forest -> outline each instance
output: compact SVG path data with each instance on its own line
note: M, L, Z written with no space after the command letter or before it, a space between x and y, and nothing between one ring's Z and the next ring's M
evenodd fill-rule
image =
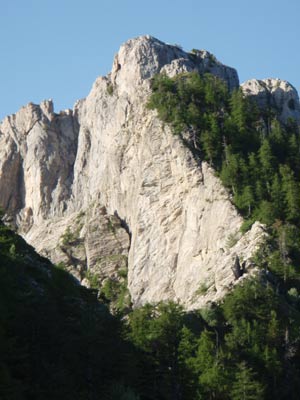
M279 111L271 107L262 110L239 90L230 93L225 83L214 76L191 73L170 78L165 75L158 75L153 78L148 108L156 111L160 119L171 127L174 134L179 136L199 160L204 160L210 164L232 195L232 200L245 220L242 229L245 233L257 219L266 225L269 238L253 259L261 273L239 285L219 304L188 313L177 303L148 304L139 308L119 307L111 313L113 300L118 302L117 293L99 288L87 289L78 285L74 278L58 266L54 266L40 256L18 236L1 222L0 231L0 398L4 400L74 399L91 400L293 400L299 399L300 383L300 191L299 174L300 170L299 131L294 121L280 122L277 117Z

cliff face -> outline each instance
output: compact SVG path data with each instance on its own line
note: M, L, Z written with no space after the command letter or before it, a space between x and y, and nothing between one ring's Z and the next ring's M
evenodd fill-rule
M56 262L64 261L81 281L86 269L103 277L114 276L117 270L123 268L128 256L128 286L135 305L167 299L179 301L190 309L221 298L237 280L232 269L237 255L250 269L251 257L264 236L263 226L256 224L242 238L239 229L243 221L231 203L229 195L209 166L196 160L182 141L157 119L156 114L145 107L150 91L150 79L154 74L164 71L171 76L186 71L210 72L224 79L231 90L239 85L236 71L219 63L210 53L203 51L187 53L175 46L167 45L149 36L131 40L124 44L115 58L111 74L97 79L88 97L76 103L73 110L55 114L51 100L37 106L31 104L21 109L16 115L6 118L0 126L0 202L10 216L11 220L29 243Z
M5 118L0 127L1 160L0 165L0 203L7 210L12 213L17 224L25 233L33 225L48 217L62 214L66 208L66 201L70 197L73 178L73 168L77 152L78 124L70 111L59 115L53 114L53 105L51 101L46 101L38 105L29 104L24 107L15 115Z
M289 118L294 119L299 125L300 121L300 106L298 93L292 85L286 81L278 79L267 79L261 80L254 79L244 82L241 86L243 91L247 96L251 96L255 100L259 107L268 108L273 108L281 121L286 123Z

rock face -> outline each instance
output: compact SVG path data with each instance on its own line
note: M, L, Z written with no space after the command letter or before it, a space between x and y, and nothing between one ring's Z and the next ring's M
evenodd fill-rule
M0 172L0 203L4 209L12 213L18 226L25 232L44 219L56 215L62 215L66 208L66 201L70 197L73 178L73 168L76 156L79 127L71 112L63 112L59 115L54 114L52 101L45 101L39 105L29 104L23 108L15 115L5 118L0 127L0 143L1 149Z
M57 264L61 263L80 281L86 282L87 277L96 277L100 283L107 277L117 279L119 270L127 270L128 253L130 245L130 238L126 231L122 226L122 222L118 216L114 215L108 215L105 208L95 202L90 204L89 208L81 211L72 213L68 215L45 220L33 228L26 234L26 238L30 243L34 243L37 251Z
M119 53L116 55L111 76L113 83L117 84L120 92L125 92L136 97L136 87L145 85L148 86L147 80L155 74L163 71L172 76L179 73L186 72L197 71L201 73L209 72L225 80L231 90L239 86L239 80L236 70L222 64L210 53L204 50L194 50L188 54L179 47L175 45L168 45L150 36L143 36L138 38L127 41L120 49Z
M251 257L265 236L263 227L257 223L243 238L238 231L243 221L231 203L229 195L208 165L197 160L179 138L158 120L155 113L145 108L150 91L150 78L161 70L171 75L186 71L210 72L225 80L231 90L239 85L236 70L220 64L210 53L203 51L186 52L175 46L167 45L149 36L145 36L125 42L115 58L111 74L97 79L88 97L76 103L72 111L55 114L51 100L38 106L30 104L13 116L6 118L0 126L0 202L13 222L29 243L56 262L64 261L79 279L83 279L85 269L103 277L113 275L128 262L128 286L135 305L169 299L179 301L190 309L220 299L237 280L232 269L237 255L250 269Z
M298 93L292 85L286 81L278 79L271 79L259 80L254 79L244 82L241 87L245 94L254 98L254 99L261 108L275 108L281 121L285 123L289 118L293 118L299 125L300 121L300 106Z

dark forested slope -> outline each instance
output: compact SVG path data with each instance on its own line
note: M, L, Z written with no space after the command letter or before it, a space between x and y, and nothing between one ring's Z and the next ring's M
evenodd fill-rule
M0 400L27 399L110 399L116 388L122 393L122 380L120 376L123 367L120 355L122 346L119 331L119 323L109 312L106 307L98 302L96 292L80 286L72 276L39 256L18 236L1 224L0 229Z

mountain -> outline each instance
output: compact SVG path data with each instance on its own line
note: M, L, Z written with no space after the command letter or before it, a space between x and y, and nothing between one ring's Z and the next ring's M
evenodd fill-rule
M16 114L5 118L0 127L0 203L8 215L8 220L36 250L56 263L63 262L79 280L88 285L87 276L95 276L101 283L106 278L117 279L118 270L128 267L128 285L133 303L137 305L164 300L178 300L189 309L220 299L237 280L232 270L237 256L245 261L247 268L253 266L251 258L264 236L264 227L258 223L242 237L240 230L243 220L232 203L231 196L208 163L194 156L192 149L185 145L180 137L172 135L170 127L158 120L156 112L146 108L151 92L151 79L158 73L165 73L171 77L190 72L209 73L224 80L230 91L240 86L236 70L221 64L210 52L197 50L188 53L176 46L168 45L150 36L143 36L129 41L122 45L114 60L112 71L108 76L98 78L87 98L77 102L73 109L54 114L52 101L44 101L40 105L28 104ZM261 106L275 106L282 121L292 117L300 122L300 109L298 95L294 88L286 82L278 80L254 81L243 83L242 90ZM199 290L202 286L207 289L199 297Z
M111 74L97 79L88 97L76 103L74 109L55 114L51 100L25 106L15 115L7 117L0 126L0 203L4 210L0 227L0 397L5 400L18 399L196 400L285 399L297 400L300 386L300 163L299 100L297 92L288 82L275 79L249 81L239 86L236 70L221 64L210 52L194 49L189 53L147 35L126 42L115 57ZM9 225L22 235L24 240L10 229Z
M88 97L75 103L74 109L55 114L52 101L44 101L40 105L28 104L16 114L5 118L0 127L0 203L7 213L9 221L36 250L56 263L62 262L81 281L92 274L102 281L108 276L114 279L118 270L126 266L128 257L128 284L133 303L137 305L163 300L178 300L188 308L193 308L221 298L236 280L232 270L237 255L249 265L251 257L264 236L264 228L258 224L242 237L239 230L243 220L232 203L230 195L208 164L194 157L193 152L158 119L156 113L145 108L151 92L151 78L158 73L165 73L172 77L185 72L210 73L224 80L230 91L239 86L239 80L235 70L220 63L207 51L186 52L175 46L165 44L149 35L126 41L115 58L111 74L96 80ZM299 103L296 92L290 90L283 103L288 103L292 97L298 113ZM199 297L199 288L206 286L207 291ZM227 245L233 237L236 244L231 247Z

